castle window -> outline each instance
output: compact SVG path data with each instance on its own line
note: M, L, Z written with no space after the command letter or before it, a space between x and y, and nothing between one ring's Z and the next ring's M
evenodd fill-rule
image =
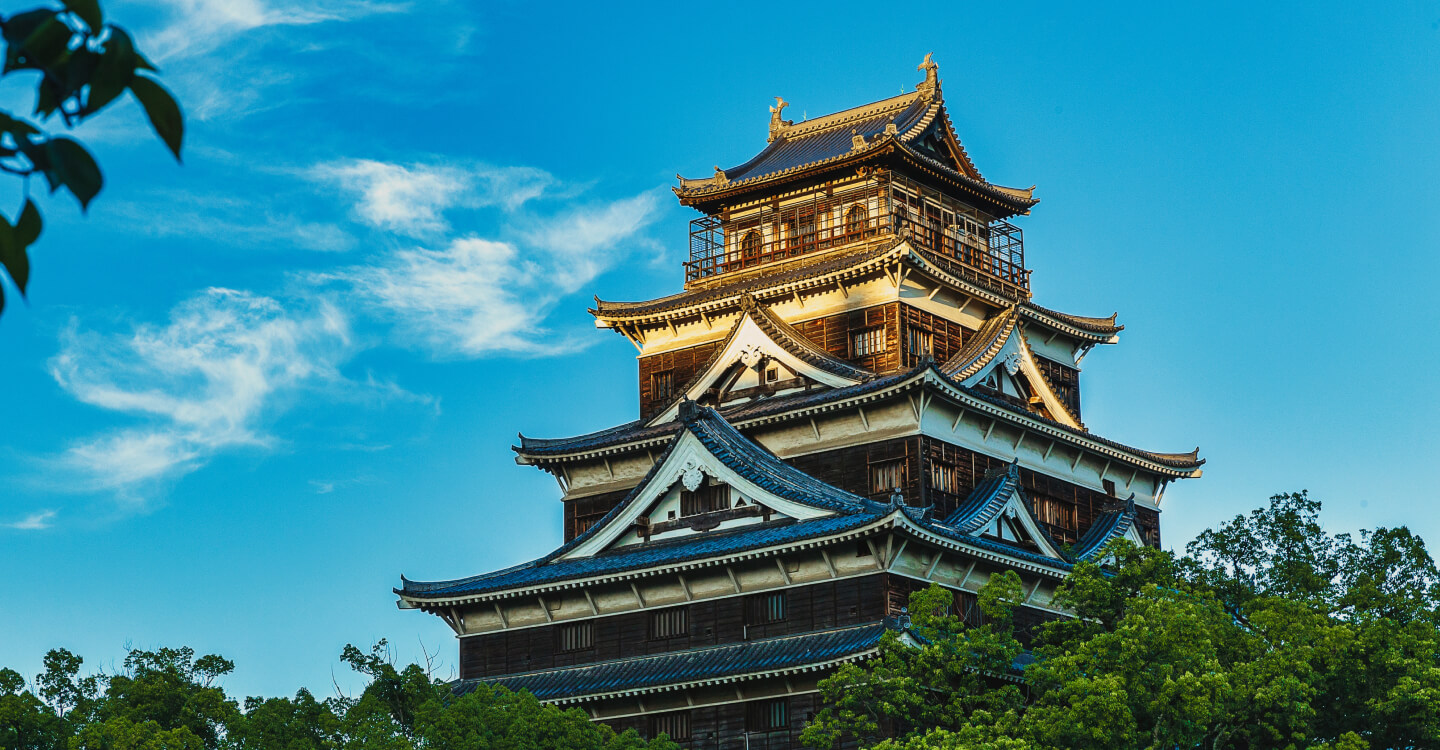
M1108 479L1104 479L1102 482L1102 486L1106 494L1113 497L1117 495L1115 481Z
M729 486L717 483L713 484L707 479L705 484L694 491L682 490L681 495L681 516L692 516L726 509L730 508Z
M905 470L906 462L903 458L870 465L871 494L888 494L897 489L905 487Z
M741 242L741 249L742 257L748 259L755 258L759 256L761 250L762 240L761 233L757 230L751 230L744 235Z
M958 494L959 482L959 475L958 470L955 466L938 462L932 462L930 466L930 489L937 491L952 494Z
M651 640L664 639L688 634L688 609L682 606L650 612L649 635Z
M559 652L573 652L591 649L594 645L594 631L592 622L588 621L560 626L558 630L559 644Z
M773 367L773 366L766 369L765 374L765 383L773 383L778 381L780 373L778 367Z
M673 369L651 373L651 396L653 402L667 403L675 398L675 382Z
M911 362L918 362L920 358L927 356L933 356L934 350L934 335L933 331L911 325L906 325L906 352Z
M786 698L750 702L747 704L746 721L746 731L759 733L786 730L788 726L788 706Z
M853 333L851 339L851 358L858 358L870 356L879 353L884 347L884 329L880 327L874 327L860 330Z
M1076 527L1076 508L1072 505L1052 498L1036 497L1035 502L1036 515L1039 521L1048 525L1069 531L1074 531Z
M690 716L688 711L680 711L653 715L649 716L649 739L655 739L661 734L665 734L673 741L686 741L691 739Z
M866 208L861 205L854 205L847 211L845 221L845 229L846 235L852 237L860 235L866 228L868 216Z
M755 626L772 624L784 621L786 617L786 595L784 591L748 596L745 603L745 625L750 626Z

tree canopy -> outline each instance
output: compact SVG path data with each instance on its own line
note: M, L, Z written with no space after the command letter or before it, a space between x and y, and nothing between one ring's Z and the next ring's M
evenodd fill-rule
M1025 646L1012 623L1020 592L1014 573L995 575L979 595L986 623L967 630L951 612L951 595L937 586L912 596L910 612L919 647L888 637L879 658L862 667L846 666L820 684L826 705L805 733L807 744L828 749L844 738L881 750L1096 748L1412 748L1440 746L1440 577L1422 541L1403 527L1362 532L1359 537L1326 534L1319 520L1320 504L1303 493L1274 496L1268 506L1200 534L1183 556L1121 542L1112 545L1105 565L1080 563L1060 591L1060 601L1075 615L1046 623Z
M413 664L398 669L386 658L383 640L367 653L350 645L341 660L370 679L360 695L319 699L303 688L291 698L247 698L242 702L227 695L217 681L234 670L232 662L215 655L198 656L189 648L130 651L119 674L80 676L82 658L62 649L47 654L44 671L29 687L15 670L0 670L0 746L8 750L413 750L417 748L474 748L478 750L671 750L677 747L665 737L647 742L632 731L617 734L605 725L593 723L583 711L545 705L526 692L481 688L457 697L444 682L432 678L423 667Z

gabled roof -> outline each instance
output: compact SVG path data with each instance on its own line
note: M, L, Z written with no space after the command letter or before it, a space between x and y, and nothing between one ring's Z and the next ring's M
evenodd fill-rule
M965 533L972 533L983 527L1000 512L1020 488L1020 479L1018 469L1018 462L1011 462L1005 470L988 473L972 490L964 501L945 519L945 523Z
M1138 463L1174 476L1199 476L1199 469L1206 462L1198 456L1198 449L1182 453L1148 451L1123 444L1029 411L1011 402L956 382L930 361L906 371L880 377L854 386L776 397L724 409L725 418L735 424L750 426L803 417L818 409L832 409L845 402L857 399L876 400L921 387L968 408L974 408L1018 425L1060 438L1068 443L1134 464ZM620 452L623 446L645 447L679 428L674 424L648 426L633 421L629 425L570 438L539 440L524 438L515 451L524 458L539 459L603 452L608 453Z
M989 199L1015 213L1024 213L1037 202L1031 189L1006 188L986 182L956 137L943 101L936 66L928 58L920 67L927 75L914 93L904 94L796 124L781 119L785 101L772 108L771 136L768 145L758 154L739 166L722 170L717 167L714 176L702 179L681 179L675 191L685 205L694 205L726 194L792 178L799 173L831 167L842 167L888 153L898 154L970 192Z
M798 374L830 387L840 387L866 381L875 377L874 373L843 360L816 346L807 338L755 300L754 296L743 294L740 301L741 312L726 338L715 348L707 362L697 369L691 380L679 389L674 400L662 408L647 423L653 425L673 420L682 400L697 400L735 364L753 358L756 365L762 357L774 357Z
M1014 461L1003 470L990 472L974 487L969 495L943 523L966 535L977 536L1003 515L1013 517L1043 556L1056 560L1063 559L1055 542L1033 516L1030 503L1021 488L1018 461Z
M781 543L856 528L875 518L876 503L828 484L784 462L738 432L714 410L686 402L680 412L680 428L654 466L625 499L588 530L543 558L494 573L458 580L421 583L402 578L402 587L395 592L405 598L448 598L681 561ZM733 531L701 532L673 542L661 541L610 549L612 541L629 529L654 500L678 481L688 481L691 472L713 476L748 490L751 498L797 521L761 523Z
M1076 560L1090 560L1110 542L1132 533L1137 515L1133 493L1121 508L1109 511L1096 518L1084 536L1080 539L1072 550L1072 558Z
M963 381L976 374L999 353L1015 329L1019 319L1016 307L1012 307L987 319L961 350L940 366L939 370L957 381Z
M455 694L463 694L486 684L500 685L513 690L527 690L544 702L586 697L595 698L698 686L707 683L783 675L823 668L873 655L886 631L904 632L903 623L889 617L884 621L819 631L569 667L461 681L454 685Z

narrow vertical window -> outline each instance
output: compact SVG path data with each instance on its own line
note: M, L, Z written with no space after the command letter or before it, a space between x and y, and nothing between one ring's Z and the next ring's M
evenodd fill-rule
M650 616L650 639L654 640L670 638L688 634L688 609L684 606L653 611Z
M884 329L879 327L859 330L853 333L851 340L851 350L852 358L857 358L869 356L879 353L883 349L884 335Z
M786 593L782 591L751 596L746 599L745 624L749 626L755 626L772 624L784 621L786 617Z
M660 734L665 734L673 741L681 742L691 740L690 715L688 710L668 713L651 715L649 719L649 739L656 739Z
M902 459L874 463L870 466L871 494L887 494L906 485L905 476L906 461Z
M952 465L936 461L930 464L930 489L940 492L952 494L958 494L958 469Z
M587 621L585 622L563 625L558 629L559 639L559 651L564 652L571 652L587 650L594 646L594 637L593 622Z
M730 508L730 489L728 485L717 483L712 483L707 479L707 483L694 491L682 490L681 495L681 517L692 516L726 509Z
M651 391L652 401L662 404L668 403L675 397L675 379L673 370L664 370L652 374L652 387Z
M747 704L746 721L746 732L762 733L786 730L788 726L788 701L784 698L756 701Z

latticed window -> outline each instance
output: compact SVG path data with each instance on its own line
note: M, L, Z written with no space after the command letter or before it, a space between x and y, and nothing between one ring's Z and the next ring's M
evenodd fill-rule
M865 357L879 353L884 348L884 329L880 327L875 327L857 331L852 334L851 343L851 353L853 358Z
M742 257L747 258L754 258L759 256L762 244L762 238L761 233L757 230L751 230L744 235L741 242L741 249Z
M728 485L716 483L711 484L707 477L707 483L694 491L682 490L681 495L681 517L690 516L728 509L730 505L730 495Z
M870 465L871 494L889 493L905 486L905 468L906 462L903 458Z
M1036 497L1035 501L1036 515L1041 522L1061 529L1072 530L1076 529L1076 508L1072 505L1056 499L1044 497Z
M746 625L753 626L766 625L784 621L786 617L786 595L785 591L781 591L746 597Z
M906 351L912 362L924 356L933 356L934 350L934 333L930 330L911 325L906 327Z
M935 491L958 495L959 489L959 473L956 466L936 461L932 461L930 465L930 488Z
M654 611L650 615L650 640L661 639L684 635L688 634L688 610L684 607L672 608Z
M651 392L653 401L667 403L675 397L675 379L673 370L664 370L652 374L652 385Z
M788 704L786 698L751 702L747 704L746 727L746 732L770 732L788 729Z
M688 710L668 713L651 715L649 719L649 738L653 739L662 734L668 735L671 740L678 741L685 741L691 739L690 716Z
M847 211L845 219L845 231L847 235L858 235L864 232L866 228L868 218L867 209L861 205L854 205Z
M558 630L559 638L559 652L571 652L587 650L594 646L594 631L592 622L587 621L578 623L569 624L560 626Z

